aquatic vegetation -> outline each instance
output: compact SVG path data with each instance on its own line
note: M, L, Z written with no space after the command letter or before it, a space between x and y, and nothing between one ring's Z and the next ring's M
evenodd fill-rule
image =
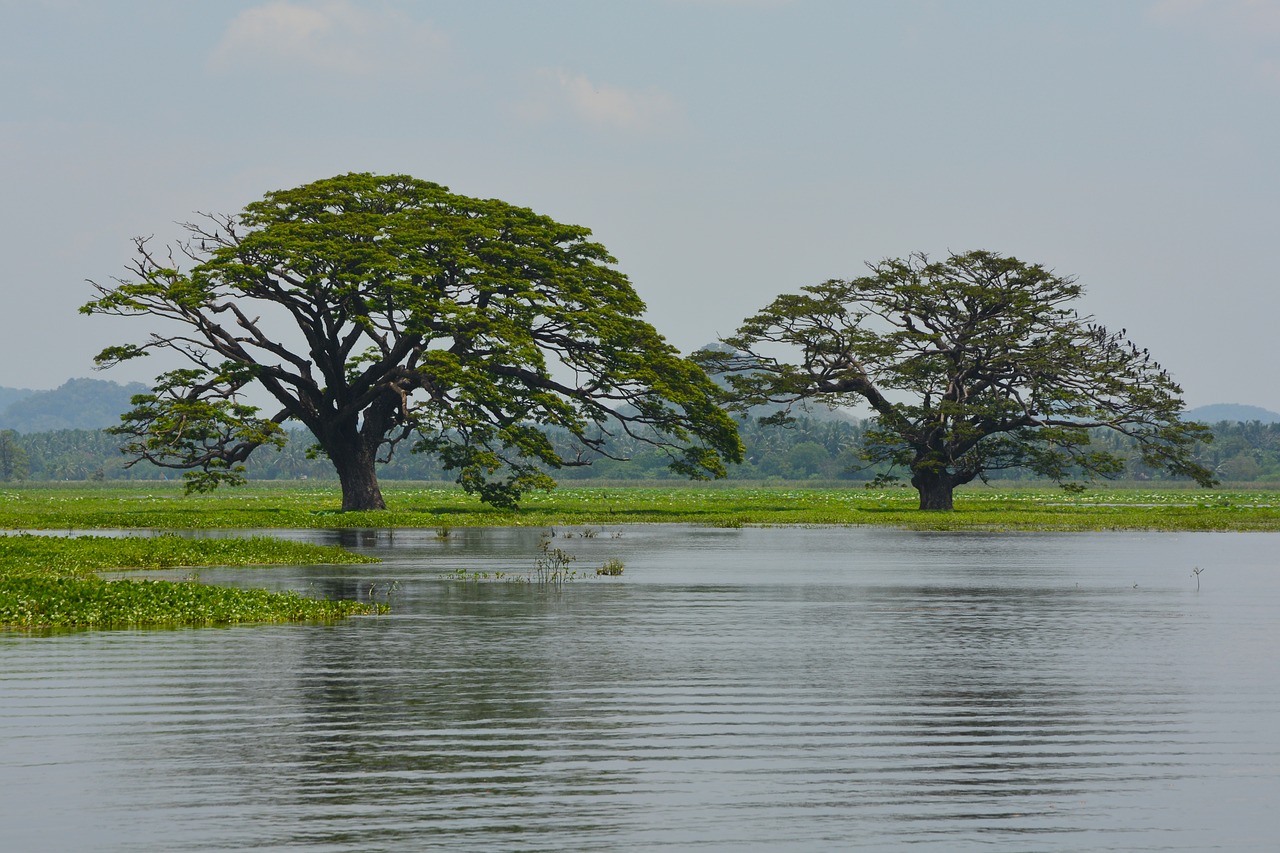
M86 575L97 571L117 569L155 569L191 566L232 566L322 563L351 564L379 562L374 558L358 555L335 546L323 546L264 537L191 539L170 534L151 537L114 537L92 536L57 537L21 534L0 537L0 572L28 568L56 570L60 574Z
M57 537L24 535L0 536L0 626L12 628L106 628L198 626L243 623L329 620L384 611L386 606L310 599L295 593L213 586L199 583L195 576L179 582L147 579L104 579L96 572L119 569L284 564L377 562L341 549L258 537L234 539L185 539L172 535L152 537Z
M341 497L335 486L274 482L256 483L231 494L181 496L181 485L150 483L9 485L0 497L0 529L195 528L298 528L409 527L448 530L471 526L521 526L595 530L623 523L680 522L733 529L747 525L833 524L890 526L924 530L1280 530L1280 491L1216 490L1148 486L1099 488L1076 494L1054 488L1029 486L965 487L956 492L954 513L919 512L912 492L899 488L671 485L598 486L566 488L526 495L518 510L488 508L456 487L402 483L384 483L388 511L340 512Z
M527 571L493 572L460 568L446 573L444 577L467 584L489 581L505 581L511 583L524 583L542 586L561 586L565 583L588 575L581 575L569 567L578 560L576 556L552 544L558 535L562 538L571 538L571 534L559 534L554 530L548 530L540 536L537 548L538 554L531 569ZM621 576L626 565L621 559L609 558L593 572L595 576Z
M535 559L534 576L535 582L542 584L560 585L576 577L576 573L569 570L569 565L577 560L575 556L558 547L552 545L553 534L545 534L540 538L538 549L541 555Z
M375 612L374 608L358 602L314 600L291 592L275 593L264 590L217 587L192 581L174 582L155 580L115 580L34 573L0 574L0 626L24 628L108 628L202 626L255 622L322 621Z
M600 567L596 569L596 576L619 576L623 574L625 564L620 559L609 559Z
M496 572L494 573L476 570L470 571L460 568L447 573L446 577L452 580L458 581L464 584L473 583L490 580L502 580L504 577L514 581L521 579L516 576L512 576L502 572Z

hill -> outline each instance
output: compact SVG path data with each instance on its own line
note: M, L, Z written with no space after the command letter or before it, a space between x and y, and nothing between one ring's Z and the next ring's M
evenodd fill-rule
M1221 403L1197 407L1186 412L1185 419L1211 424L1223 422L1236 422L1245 423L1256 421L1269 424L1280 422L1280 414L1257 406L1238 404Z
M0 412L3 412L10 404L31 396L39 392L31 389L27 389L4 387L0 387Z
M70 380L55 390L30 392L10 402L0 410L0 429L9 429L24 433L41 432L64 429L99 429L117 424L121 414L130 408L130 399L134 394L146 393L149 389L141 383L132 383L125 385L106 380L82 378Z

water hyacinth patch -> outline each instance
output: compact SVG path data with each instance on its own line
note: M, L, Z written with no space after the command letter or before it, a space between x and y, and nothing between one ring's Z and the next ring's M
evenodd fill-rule
M336 548L281 541L266 537L188 540L173 535L153 537L48 537L25 534L0 537L0 626L12 628L108 628L224 625L249 622L323 621L386 610L357 602L314 600L290 592L282 593L211 586L189 580L177 582L143 579L106 580L95 573L102 570L119 569L285 564L377 562Z
M191 581L175 582L156 580L114 580L33 573L18 573L0 576L0 626L14 628L116 628L206 626L254 622L259 623L332 620L376 611L373 607L353 601L328 601L305 598L294 593L275 593L264 590L248 590L206 585Z
M308 563L353 564L377 562L375 558L358 555L335 546L322 546L276 539L266 536L255 536L246 538L190 539L171 534L152 537L111 537L91 536L55 537L21 534L0 537L0 570L7 571L20 568L53 569L62 574L81 574L110 569L157 569L178 567L304 564Z

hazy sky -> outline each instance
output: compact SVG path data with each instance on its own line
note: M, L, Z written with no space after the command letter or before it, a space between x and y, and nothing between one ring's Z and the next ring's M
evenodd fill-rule
M86 280L122 274L134 234L168 238L193 211L234 212L266 192L350 171L411 174L472 196L497 197L594 230L649 305L649 319L685 352L727 333L774 296L829 278L860 275L865 261L923 251L987 249L1046 264L1086 285L1084 309L1151 350L1184 386L1188 405L1238 401L1280 410L1276 334L1280 311L1280 0L991 0L830 0L546 0L542 2L311 0L188 2L111 0L0 0L0 143L4 174L0 227L0 385L45 388L91 373L91 357L104 345L142 338L145 322L80 317L75 309L91 295ZM160 364L103 373L116 381L151 378Z

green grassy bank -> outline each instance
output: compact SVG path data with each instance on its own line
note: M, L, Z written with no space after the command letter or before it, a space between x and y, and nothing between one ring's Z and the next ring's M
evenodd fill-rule
M1135 487L1099 489L1076 495L1053 488L966 488L958 491L954 513L918 512L915 493L908 489L818 488L805 485L748 487L713 484L567 487L545 494L528 494L517 512L487 508L457 488L399 483L384 483L387 512L340 513L337 486L302 483L264 483L207 495L183 496L177 484L136 483L113 485L25 485L0 489L0 529L156 528L161 529L415 527L515 525L552 527L562 525L676 522L723 526L798 524L881 525L921 530L1168 530L1209 531L1280 530L1280 491Z
M192 580L177 582L141 579L107 580L96 573L110 569L366 562L370 560L339 549L277 540L266 537L188 540L176 536L111 538L96 536L61 537L24 535L0 536L0 627L27 629L157 627L221 625L249 622L319 621L375 611L369 606L355 602L314 600L294 594L210 586Z
M958 491L954 513L919 512L913 491L794 485L749 487L714 484L573 487L527 496L519 511L487 508L457 488L399 483L384 484L387 512L341 513L337 486L291 483L263 483L209 495L183 496L179 485L150 483L86 484L12 484L0 489L0 530L338 528L375 527L555 526L671 522L727 527L750 525L878 525L920 530L1094 531L1105 530L1206 531L1280 531L1280 491L1131 487L1070 494L1054 488L970 488ZM294 595L153 580L106 580L97 573L108 569L357 562L364 559L344 551L262 537L226 539L67 537L0 535L0 626L14 628L102 627L152 627L334 619L373 611L360 603L317 601Z

